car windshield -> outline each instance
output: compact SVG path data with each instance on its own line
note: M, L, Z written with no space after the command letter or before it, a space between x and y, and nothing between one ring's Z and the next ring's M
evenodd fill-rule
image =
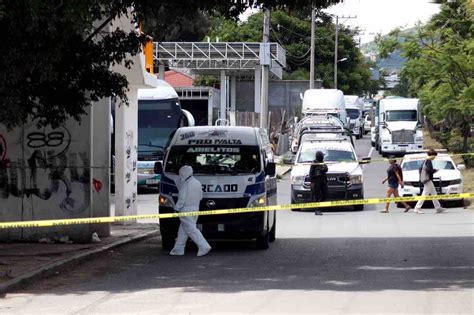
M324 162L341 162L356 161L356 158L352 150L345 150L342 148L327 149L325 148L316 148L312 147L310 148L303 148L298 158L298 163L307 163L315 161L315 155L317 151L322 151L324 155Z
M225 174L229 175L248 174L253 174L261 172L261 166L259 150L257 146L174 146L171 149L165 165L165 172L177 174L180 168L184 165L191 165L195 174Z
M357 109L346 109L347 115L352 119L357 119L359 116L359 110Z
M417 111L415 110L396 110L394 111L387 111L386 114L386 120L387 122L394 121L417 121Z
M443 170L454 170L455 168L452 162L448 160L433 160L433 167L434 169ZM409 171L415 170L419 170L422 164L425 160L414 160L410 161L407 161L403 162L402 166L402 170Z

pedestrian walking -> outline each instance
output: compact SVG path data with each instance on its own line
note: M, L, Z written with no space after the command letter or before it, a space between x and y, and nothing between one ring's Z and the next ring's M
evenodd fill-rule
M386 193L386 197L389 198L393 195L395 197L399 197L398 189L399 185L402 189L404 186L403 179L403 175L401 167L397 164L396 157L392 155L389 158L389 167L387 170L387 177L382 180L382 184L388 181L388 188ZM405 202L401 202L405 208L404 212L408 212L412 208ZM383 211L380 212L384 213L389 213L389 208L390 202L387 202Z
M175 208L175 210L179 212L187 212L198 211L200 202L203 196L201 183L193 176L193 170L191 166L185 165L180 168L179 175L181 180L178 199ZM170 253L170 255L180 256L184 255L185 247L188 237L190 237L198 247L198 251L197 256L203 256L209 253L211 247L198 229L196 225L198 218L197 216L186 216L184 217L180 217L180 225L178 231L178 236L174 247Z
M420 173L420 183L423 184L423 191L421 196L437 195L437 192L433 182L434 175L438 170L434 169L432 161L437 157L437 153L434 149L430 149L427 153L427 158L420 167L419 171ZM432 201L437 213L445 212L445 209L441 207L439 200L432 200ZM414 212L420 214L424 214L421 210L425 200L419 200L415 207Z
M324 154L320 151L316 151L315 157L314 164L311 165L309 174L311 186L311 193L313 202L321 202L326 200L328 195L328 191L327 176L328 168L324 161ZM315 208L315 215L323 215L319 208Z

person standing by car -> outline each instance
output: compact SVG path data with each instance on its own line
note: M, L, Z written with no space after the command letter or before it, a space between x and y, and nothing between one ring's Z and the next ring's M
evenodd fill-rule
M193 170L191 166L185 165L180 168L179 175L181 180L178 198L175 208L176 211L181 212L186 212L199 211L199 205L203 195L201 184L193 175ZM211 249L211 247L196 226L198 216L186 216L184 217L180 217L180 225L178 231L178 236L170 255L177 256L184 255L185 247L188 237L190 237L195 242L198 247L198 251L197 256L205 256Z
M386 193L386 197L389 198L393 195L395 197L399 197L398 189L399 185L403 188L404 186L402 169L397 163L395 156L389 156L389 167L387 170L387 177L382 180L382 184L388 181L388 188ZM390 202L387 202L383 211L380 212L384 213L389 213L389 208ZM408 212L411 208L407 203L403 202L402 203L405 207L405 212Z
M315 157L314 164L311 165L309 175L310 179L311 187L312 198L313 202L321 202L326 200L328 195L328 191L327 176L328 168L324 161L324 155L321 151L317 151ZM322 212L315 207L315 215L322 215Z
M419 170L420 174L420 183L423 184L423 191L421 196L437 195L436 189L433 182L434 175L438 170L434 169L432 161L437 157L437 153L434 149L430 149L427 153L427 159L424 161ZM445 212L445 209L441 207L439 200L432 200L432 201L437 213ZM416 205L414 211L415 213L422 214L421 208L424 204L424 200L419 200Z

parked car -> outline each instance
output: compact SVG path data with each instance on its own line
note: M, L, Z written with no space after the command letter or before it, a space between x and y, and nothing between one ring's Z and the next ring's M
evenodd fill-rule
M434 184L439 195L440 194L455 194L463 192L463 177L460 171L466 169L463 164L456 165L448 154L444 154L440 153L433 162L433 167L439 171L434 174ZM419 170L426 157L426 153L418 153L414 154L406 154L401 163L402 173L403 171L404 188L398 187L400 196L407 197L422 195L421 194L423 186L420 182L420 175ZM451 199L448 201L463 205L463 200L461 199Z
M366 115L364 119L364 134L366 134L370 132L371 130L371 119L370 115Z

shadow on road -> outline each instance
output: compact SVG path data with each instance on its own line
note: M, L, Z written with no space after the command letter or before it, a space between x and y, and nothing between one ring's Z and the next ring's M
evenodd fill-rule
M186 292L209 292L230 293L246 291L285 290L326 290L330 291L437 290L462 290L474 288L474 239L469 237L435 238L431 237L401 238L333 238L311 239L278 239L267 251L255 250L253 242L241 241L235 242L212 242L213 250L207 257L196 258L196 250L190 247L184 257L170 256L160 248L160 239L156 238L122 248L112 253L108 253L61 276L45 280L31 288L25 288L23 292L38 294L69 294L85 294L94 291L127 292L156 289L178 288Z

